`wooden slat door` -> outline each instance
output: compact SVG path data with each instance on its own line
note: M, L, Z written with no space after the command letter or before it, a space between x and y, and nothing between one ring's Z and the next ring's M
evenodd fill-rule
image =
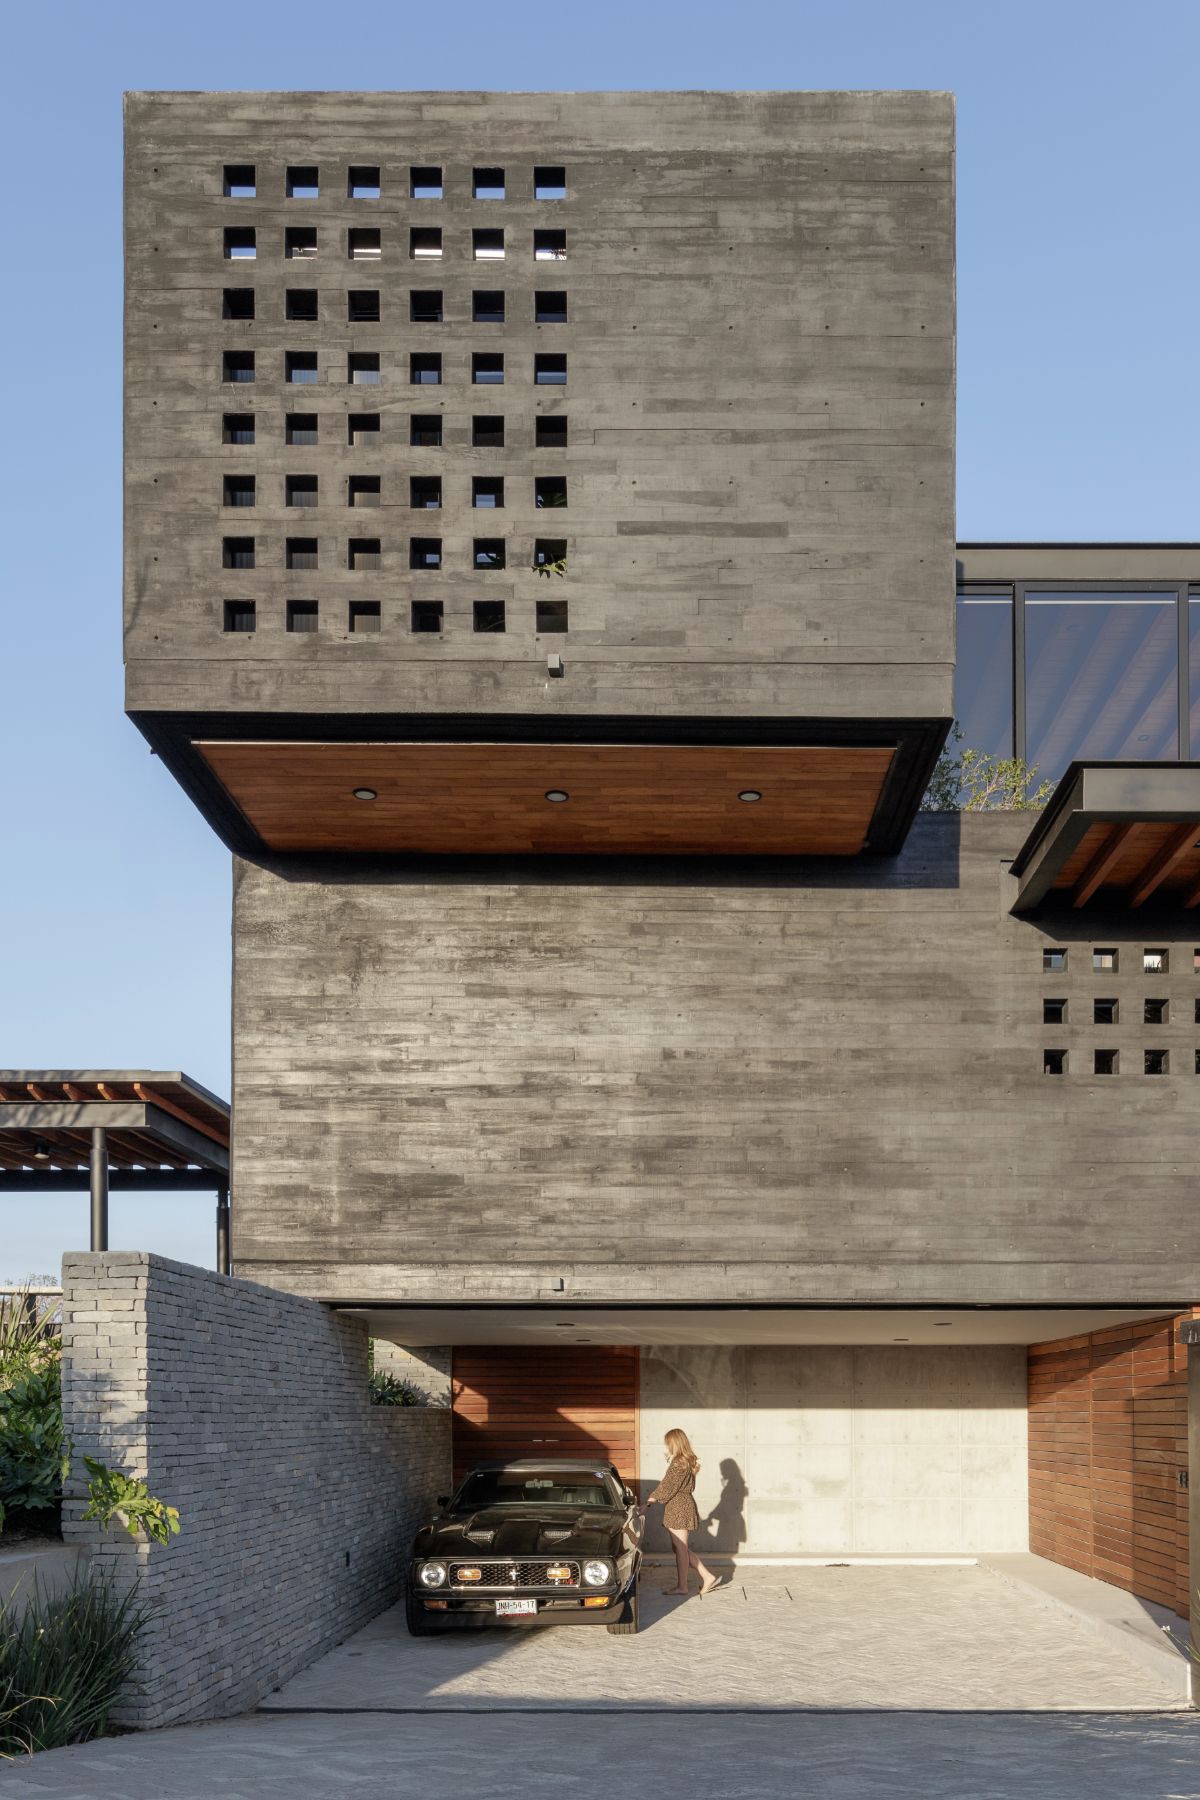
M452 1367L453 1434L455 1482L479 1462L532 1456L583 1457L613 1463L630 1484L637 1479L638 1348L629 1346L555 1345L547 1348L518 1346L456 1347Z

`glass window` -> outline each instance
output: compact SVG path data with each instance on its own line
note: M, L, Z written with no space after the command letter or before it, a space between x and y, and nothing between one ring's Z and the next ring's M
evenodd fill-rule
M1194 594L1189 598L1190 697L1190 757L1200 759L1200 595Z
M970 748L1000 757L1013 755L1012 639L1012 599L1010 593L968 594L959 595L957 606L957 660L955 684L955 716L963 734L959 749Z
M1025 618L1026 666L1027 759L1043 778L1057 781L1073 758L1167 760L1178 757L1177 644L1176 606L1173 594L1027 593Z

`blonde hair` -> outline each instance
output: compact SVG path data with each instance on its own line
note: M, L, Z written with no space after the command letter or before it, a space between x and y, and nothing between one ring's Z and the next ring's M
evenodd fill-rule
M687 1463L693 1476L700 1470L700 1461L695 1454L685 1431L679 1428L672 1428L665 1433L665 1444L673 1459L679 1457Z

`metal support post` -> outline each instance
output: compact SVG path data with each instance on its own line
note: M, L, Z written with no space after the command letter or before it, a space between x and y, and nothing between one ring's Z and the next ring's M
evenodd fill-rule
M107 1135L104 1127L93 1127L91 1134L90 1173L91 1221L90 1249L94 1252L108 1250L108 1172Z
M228 1276L231 1272L231 1214L229 1190L226 1186L217 1189L216 1216L216 1261L217 1273Z

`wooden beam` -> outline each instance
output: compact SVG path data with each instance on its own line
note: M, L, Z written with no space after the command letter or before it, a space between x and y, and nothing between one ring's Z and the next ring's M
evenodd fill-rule
M225 1148L229 1149L229 1132L214 1124L200 1120L197 1116L187 1111L162 1094L160 1090L149 1088L138 1082L133 1082L133 1087L138 1098L147 1103L155 1105L199 1133L219 1143Z
M1185 894L1182 905L1186 908L1192 908L1200 905L1200 881L1199 881Z
M1138 907L1158 888L1169 873L1195 847L1200 826L1197 822L1188 821L1175 831L1143 870L1140 877L1130 889L1127 903L1132 907Z
M1072 894L1072 906L1077 909L1086 905L1114 866L1120 854L1139 827L1139 822L1134 821L1121 825L1114 826L1078 879Z

